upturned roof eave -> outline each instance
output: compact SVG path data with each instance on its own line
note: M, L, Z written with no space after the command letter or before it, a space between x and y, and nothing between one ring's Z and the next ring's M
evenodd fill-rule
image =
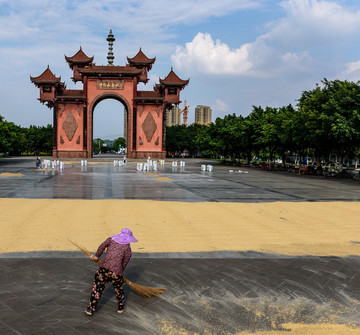
M128 62L133 64L140 65L150 65L154 63L156 59L156 57L152 58L149 58L142 52L141 47L139 51L133 58L131 58L127 57Z
M168 82L164 80L159 79L161 80L159 80L162 85L169 86L184 86L188 85L189 81L190 80L186 80L181 82Z
M38 85L43 84L55 84L60 83L60 80L37 80L36 78L32 78L30 75L30 79L33 83Z
M173 68L171 68L171 70L167 76L163 79L159 78L159 82L163 85L168 86L175 86L184 87L187 85L188 85L190 79L184 80L180 79L173 70Z
M140 60L136 61L132 60L127 57L127 59L130 64L139 65L150 65L154 64L155 60L155 58L151 60L143 60L145 61Z
M56 77L52 72L48 66L42 74L36 77L34 77L30 76L30 79L33 83L38 85L43 84L53 84L60 83L61 79L61 75L60 77Z
M93 56L91 59L87 60L71 60L69 57L65 56L65 58L68 63L75 64L88 64L92 63L92 62L94 58Z
M85 54L82 50L82 49L81 45L80 48L73 56L69 57L65 55L65 58L68 63L77 64L83 64L92 63L94 58L94 56L90 57Z

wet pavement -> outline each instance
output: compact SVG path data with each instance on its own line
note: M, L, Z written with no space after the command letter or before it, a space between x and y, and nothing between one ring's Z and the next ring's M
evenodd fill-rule
M126 287L127 309L124 314L117 314L115 297L112 286L108 286L93 317L86 316L83 311L86 307L96 266L79 252L44 252L0 256L0 334L235 334L246 331L282 330L286 333L292 333L284 324L291 323L318 324L324 323L347 324L360 327L360 257L290 257L249 252L135 254L124 275L129 279L143 285L168 288L162 296L148 299L141 297ZM136 161L129 161L126 166L114 167L110 157L91 159L87 167L82 167L79 160L67 160L64 170L35 170L35 159L0 159L0 198L58 199L135 199L188 202L263 202L286 201L360 201L360 183L350 179L328 179L312 176L300 176L284 172L270 172L252 168L219 166L212 162L200 160L186 160L185 168L173 167L169 161L156 171L140 172L136 170ZM212 172L200 170L202 163L215 165Z
M263 171L256 168L219 166L217 162L205 161L199 159L185 160L185 169L179 166L173 167L169 159L164 166L158 165L157 171L137 172L136 163L145 161L130 161L124 166L113 166L113 159L104 155L104 158L90 159L87 166L81 166L81 160L66 160L64 170L34 170L35 163L34 158L22 159L0 159L0 198L65 199L136 199L168 201L201 202L263 202L286 201L360 201L360 183L350 178L342 179L334 179L315 176L301 176L286 172L274 171L275 172ZM214 170L210 172L201 170L202 164L215 166ZM2 173L22 174L22 176L6 177L1 177Z

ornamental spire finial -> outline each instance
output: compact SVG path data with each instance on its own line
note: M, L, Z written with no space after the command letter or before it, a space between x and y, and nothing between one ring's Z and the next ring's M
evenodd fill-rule
M112 31L111 28L108 36L107 39L109 46L108 56L107 57L108 61L108 65L113 65L114 56L113 51L113 43L115 40L113 33L112 35Z

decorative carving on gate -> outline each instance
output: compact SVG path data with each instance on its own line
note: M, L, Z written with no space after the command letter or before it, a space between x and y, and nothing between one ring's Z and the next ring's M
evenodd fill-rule
M69 141L71 141L78 127L78 125L74 116L72 112L70 110L69 112L65 119L63 123L63 129L64 129L66 134Z
M149 111L142 125L142 128L145 134L147 141L150 142L157 128L156 122L150 112Z
M63 112L65 108L64 106L63 106L59 108L59 114L61 118Z
M81 116L81 108L78 104L77 109L78 115Z
M156 108L156 112L158 117L160 116L160 112L161 108L160 106Z
M62 144L66 143L65 142L61 135L60 136L60 143Z
M155 145L159 145L159 136L158 136L155 142Z
M76 141L76 144L80 144L80 135L79 135Z
M139 115L141 118L143 111L144 113L144 108L143 107L139 107L138 109L139 111Z
M141 136L139 136L139 144L142 145L143 145L143 142Z

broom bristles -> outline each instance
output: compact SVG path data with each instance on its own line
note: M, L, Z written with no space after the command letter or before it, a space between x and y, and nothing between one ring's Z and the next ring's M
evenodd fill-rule
M128 285L131 289L141 296L151 298L149 297L157 296L161 294L166 291L166 288L156 288L144 286L132 282L125 277L123 277L123 279L124 283ZM91 258L92 254L84 247L80 246L71 240L69 239L70 242L78 248L84 253ZM101 262L102 261L98 260L97 261L97 262L100 266Z
M159 295L166 291L166 289L164 288L156 288L144 286L137 284L128 280L127 278L123 277L124 283L125 283L133 290L140 295L144 297L148 297L148 298Z

